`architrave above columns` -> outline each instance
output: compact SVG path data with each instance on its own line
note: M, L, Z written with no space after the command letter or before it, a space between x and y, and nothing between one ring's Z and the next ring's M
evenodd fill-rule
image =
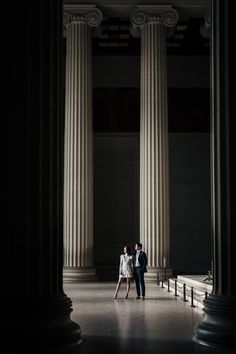
M140 0L130 0L125 2L124 0L118 0L114 5L114 0L98 0L93 2L102 12L104 17L125 17L130 18L131 13L140 5ZM196 0L172 0L171 4L178 12L181 20L187 20L190 18L203 18L205 14L211 5L211 0L198 0L196 3ZM64 0L64 9L68 7L72 9L77 6L80 2L84 4L83 6L90 6L90 0ZM161 4L167 7L170 3L170 0L162 0ZM142 0L142 6L147 6L152 1L148 0Z

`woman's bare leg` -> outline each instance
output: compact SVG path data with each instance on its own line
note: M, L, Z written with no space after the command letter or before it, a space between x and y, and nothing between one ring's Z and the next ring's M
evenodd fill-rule
M121 283L121 279L119 279L116 287L115 293L113 298L116 299L120 288Z
M128 296L130 288L130 280L131 279L127 278L127 288L125 298L126 300L128 297Z

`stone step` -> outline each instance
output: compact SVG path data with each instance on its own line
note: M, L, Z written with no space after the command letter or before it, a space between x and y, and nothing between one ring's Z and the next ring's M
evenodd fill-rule
M184 283L185 285L185 292L186 296L185 297L186 301L190 303L190 306L194 306L202 308L203 306L203 301L212 291L212 283L208 280L204 281L207 277L207 275L182 275L175 278L169 278L169 285L170 293L171 291L175 297L175 292L178 296L184 300ZM163 286L168 289L168 281L164 281ZM177 291L175 291L175 281L177 285ZM162 282L160 285L162 286Z
M184 283L189 286L193 286L194 288L204 292L207 291L209 295L212 292L213 284L211 280L207 280L210 278L206 275L180 275L178 276L177 277L177 281L181 283Z

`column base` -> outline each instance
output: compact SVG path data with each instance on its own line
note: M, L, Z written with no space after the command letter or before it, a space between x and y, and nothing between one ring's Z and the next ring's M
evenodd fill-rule
M229 297L225 296L215 295L213 294L203 301L205 314L203 320L196 325L195 330L194 341L201 345L218 349L236 349L236 297L230 296Z
M148 267L147 270L148 270L146 274L145 272L145 281L160 284L160 282L162 278L163 277L167 279L172 276L172 274L173 270L169 268L159 267Z
M2 338L2 346L4 343L5 353L11 352L33 354L31 353L44 354L67 354L78 353L79 348L83 341L81 334L81 330L79 325L70 319L70 314L72 311L72 302L66 295L47 297L43 295L35 298L29 297L23 297L16 294L16 297L6 299L6 304L12 304L1 311L1 323L0 327Z
M93 281L97 281L98 279L95 269L91 267L64 267L63 272L63 281L66 282L74 282Z

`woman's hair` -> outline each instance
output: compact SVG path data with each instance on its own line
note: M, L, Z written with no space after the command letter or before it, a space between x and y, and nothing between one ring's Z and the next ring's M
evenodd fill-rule
M131 249L129 245L125 245L124 247L126 247L126 251L128 255L131 255Z

